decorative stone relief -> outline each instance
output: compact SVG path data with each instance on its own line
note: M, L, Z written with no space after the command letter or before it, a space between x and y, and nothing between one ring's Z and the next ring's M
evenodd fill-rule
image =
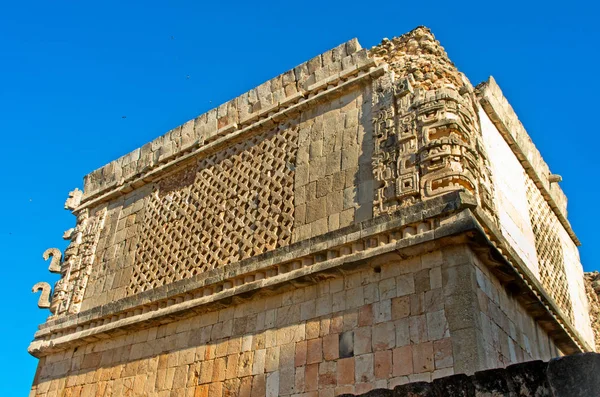
M389 83L377 80L373 91L381 93L374 100L374 143L373 168L377 185L374 215L392 212L399 208L455 190L465 190L477 197L483 209L494 219L492 187L488 162L481 141L480 125L476 110L476 102L471 84L454 67L447 57L443 49L427 29L421 28L392 41L388 40L372 50L373 54L384 59L396 73Z
M573 322L573 307L568 286L563 249L560 237L557 231L561 226L558 219L531 178L527 178L526 189L527 187L527 199L529 207L529 213L535 239L535 243L539 265L540 279L542 284L559 306L566 316Z
M199 160L186 168L159 181L147 203L136 252L133 273L126 295L131 295L182 279L287 245L291 242L294 219L294 167L298 143L298 126L287 127L277 128L245 140Z
M90 218L88 210L84 210L79 214L76 228L68 230L63 237L71 242L65 251L64 260L61 264L62 253L56 248L50 248L43 253L44 260L52 259L49 268L50 272L62 274L60 278L56 283L50 300L51 289L48 283L39 283L34 286L34 291L43 290L38 306L42 308L49 308L53 315L68 313L78 313L81 305L95 256L96 247L106 216L106 209L102 209L94 216Z
M32 287L32 292L35 293L41 290L42 293L38 301L38 307L43 309L51 307L50 297L51 289L50 285L46 282L38 282Z
M48 248L43 254L43 260L47 260L51 258L51 262L49 266L49 271L52 273L60 273L61 269L61 264L62 254L59 249L55 248Z

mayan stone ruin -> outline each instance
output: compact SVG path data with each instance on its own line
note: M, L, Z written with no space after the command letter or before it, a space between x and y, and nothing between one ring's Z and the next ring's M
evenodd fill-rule
M421 27L366 50L354 38L191 120L84 177L84 189L71 192L65 205L76 217L75 227L64 233L68 249L49 248L43 256L60 279L53 287L42 281L32 288L40 293L39 306L50 312L28 348L39 361L30 396L332 397L345 394L360 395L379 388L369 395L469 396L454 385L488 396L481 381L501 379L514 396L519 379L539 380L548 396L559 395L553 370L580 367L564 364L572 357L600 366L594 353L600 339L599 274L584 275L578 252L579 242L567 219L566 199L559 184L561 176L552 174L493 77L475 87L454 65L428 28ZM438 394L409 394L420 387ZM515 368L532 376L515 376ZM551 358L587 352L555 361Z

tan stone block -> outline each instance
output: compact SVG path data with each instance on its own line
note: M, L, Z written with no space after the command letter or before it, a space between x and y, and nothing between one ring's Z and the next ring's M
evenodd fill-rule
M350 309L351 308L358 308L364 305L364 299L363 290L362 286L358 286L358 287L346 290L346 307Z
M364 301L367 304L372 304L379 301L379 299L380 301L378 284L374 282L372 282L366 285L365 285L363 289Z
M453 366L453 354L451 338L447 338L439 340L433 342L435 368L438 369L448 368Z
M395 347L395 338L394 323L389 322L378 324L373 326L372 331L372 345L374 351L390 349Z
M311 223L315 221L327 217L327 199L324 197L319 197L309 201L306 205L306 223Z
M444 310L440 310L435 312L426 313L428 340L438 340L444 338L449 337L449 329Z
M216 357L224 357L227 355L228 349L228 341L227 339L223 339L216 343L215 354Z
M354 332L354 354L359 355L372 352L372 342L371 327L363 327L357 328Z
M391 301L391 312L392 320L396 320L410 316L410 296L403 296L401 297L393 298Z
M353 224L354 220L355 209L353 208L350 208L346 209L340 213L340 228L348 226L352 224Z
M371 325L373 324L373 306L371 305L366 305L361 307L360 308L358 314L358 326L361 327Z
M442 276L441 267L438 266L433 268L429 270L430 288L431 289L443 288L442 287Z
M389 378L392 372L392 350L386 350L384 351L378 351L374 353L374 374L376 379L385 379Z
M224 380L226 376L226 359L221 357L214 360L213 365L213 372L212 381L215 382L219 382ZM160 375L160 370L159 373Z
M349 385L354 384L355 378L355 361L353 356L348 358L344 358L337 361L337 370L336 379L338 385Z
M266 374L261 374L253 376L252 386L251 397L265 397L266 393Z
M266 349L259 349L254 351L253 363L252 368L252 373L253 375L257 375L261 374L265 371L266 355Z
M323 337L324 336L329 334L330 333L331 319L327 317L321 319L320 323L319 336Z
M334 396L338 396L347 394L351 394L354 395L355 393L355 386L353 385L342 385L344 386L339 386L334 389Z
M323 360L322 343L322 338L317 338L313 339L307 341L307 364L319 363Z
M305 371L305 377L304 375L305 385L305 389L307 392L310 391L318 390L318 381L319 377L318 368L318 364L309 364L304 367Z
M352 330L358 327L358 310L353 310L351 311L346 311L343 316L343 326L342 330L347 331Z
M414 373L430 372L434 370L433 342L426 342L418 344L412 346L413 360Z
M410 295L411 301L411 316L416 316L424 314L425 310L424 309L424 299L425 293L418 293Z
M274 347L272 347L267 349L266 353L265 366L265 371L268 372L272 372L277 370L279 366L279 363L280 347L278 346Z
M425 315L419 315L417 316L413 316L409 317L410 337L411 343L416 344L423 342L428 340L427 326L426 317Z
M295 343L293 342L288 344L282 345L280 349L279 369L290 367L295 367Z
M181 365L183 366L176 367L173 380L173 387L174 389L185 388L187 383L187 379L188 371L189 367L186 365ZM144 377L144 382L145 380L145 375Z
M301 393L305 391L305 368L306 367L302 366L300 367L296 367L295 374L294 382L294 386L296 393Z
M393 369L392 373L394 377L403 376L408 375L413 373L413 359L412 346L408 345L393 349Z
M319 395L324 390L334 387L336 384L336 369L337 365L336 362L329 361L331 362L323 362L319 364Z
M195 388L194 397L209 397L209 385L200 385Z
M240 354L238 361L237 377L249 377L252 373L252 368L254 352L250 351L248 352L244 352Z
M209 396L212 397L222 397L223 395L223 383L221 382L214 382L216 383L211 383L209 387Z
M333 360L339 358L339 334L331 334L323 337L323 353L324 359L328 361Z
M288 367L280 368L279 373L279 394L276 396L289 395L295 392L295 369L292 365L292 367Z
M370 382L374 381L373 358L373 354L371 353L360 355L355 357L355 379L356 383Z
M379 282L379 296L381 300L390 299L396 297L397 291L396 284L396 280L393 278L388 278Z
M433 289L425 292L424 297L424 312L431 312L440 310L444 309L444 297L442 288Z
M346 295L344 291L340 291L333 294L332 295L332 312L337 312L344 311L346 308Z
M415 287L413 273L405 274L396 277L397 292L397 296L403 296L413 294L415 293Z
M279 381L279 371L275 371L268 374L267 375L266 379L265 396L268 397L275 397L279 396L279 390L280 386Z
M300 341L295 344L295 366L298 367L303 366L306 364L307 356L307 342L305 341Z
M251 397L252 381L253 377L251 376L247 376L240 379L239 392L239 397Z
M344 317L341 313L337 313L332 316L330 323L329 333L340 333L343 331L344 325Z
M306 323L306 339L313 339L319 337L320 329L320 321L317 319L312 319Z
M389 322L392 318L391 313L391 299L385 299L387 300L382 300L373 304L374 323Z

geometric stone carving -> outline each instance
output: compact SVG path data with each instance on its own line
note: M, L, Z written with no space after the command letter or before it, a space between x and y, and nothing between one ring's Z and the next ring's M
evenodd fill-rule
M476 102L471 85L449 60L444 50L427 29L418 28L412 32L391 41L386 39L373 53L389 64L394 73L388 80L382 79L375 82L374 90L377 94L374 101L374 140L373 165L376 188L376 197L374 205L374 216L393 212L399 208L455 190L464 190L473 194L491 219L495 220L490 168L481 141L481 131Z
M44 254L45 260L52 256L51 271L61 273L61 277L55 284L50 307L53 314L57 315L69 313L71 314L79 312L95 256L96 248L106 216L106 209L99 210L94 216L90 216L87 209L78 214L77 226L65 233L65 238L72 240L65 251L64 262L60 265L61 253L56 249L49 249Z
M560 237L557 231L561 226L558 219L537 187L531 178L527 178L526 185L526 193L529 206L529 214L534 236L539 266L540 279L544 288L556 302L567 317L573 322L573 311L565 267L563 250Z
M44 260L49 260L47 259L52 258L49 267L49 271L52 273L61 273L61 264L62 254L60 250L56 248L48 248L43 254Z
M292 235L294 206L293 199L294 171L298 137L298 129L294 127L272 130L250 138L201 159L184 169L158 182L146 205L135 258L134 269L126 295L130 295L179 280L192 277L203 272L248 258L290 244Z
M479 187L480 170L477 149L478 121L469 97L462 97L455 88L443 88L435 90L412 89L410 75L395 86L394 102L384 107L375 116L375 138L374 167L377 171L376 178L379 182L376 207L376 214L392 211L397 208L412 204L419 199L428 199L454 190L463 189L477 196Z
M49 284L45 282L38 282L33 286L32 291L34 293L39 292L37 291L42 290L42 293L38 301L38 307L41 308L50 308L51 305L50 300L50 296L51 288Z

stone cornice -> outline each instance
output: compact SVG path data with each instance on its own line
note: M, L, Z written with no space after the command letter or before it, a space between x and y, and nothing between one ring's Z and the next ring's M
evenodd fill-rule
M308 283L373 257L392 252L408 257L419 253L438 249L443 245L457 243L455 236L471 236L463 242L470 242L478 247L488 265L493 267L501 281L514 291L520 291L518 298L550 334L565 353L591 350L530 272L513 251L483 212L476 207L476 202L471 195L463 192L453 192L398 211L391 215L386 215L266 253L262 255L143 293L100 307L77 314L49 321L41 326L29 348L30 354L39 357L85 343L99 340L137 328L143 328L211 310L217 307L246 299L257 293L296 284Z

